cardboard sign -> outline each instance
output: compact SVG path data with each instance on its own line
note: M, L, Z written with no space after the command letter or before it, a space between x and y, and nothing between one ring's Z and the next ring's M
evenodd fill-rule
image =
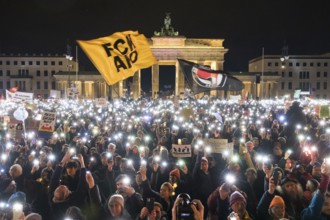
M194 114L194 111L190 108L185 108L187 109L182 109L180 112L180 114L186 121L190 119L190 116L191 118Z
M223 152L228 151L230 155L233 153L233 145L232 143L228 143L228 140L226 139L204 139L204 146L207 147L207 146L211 147L212 151L212 152L217 153L225 153Z
M39 125L39 131L46 132L54 132L55 128L56 117L56 113L54 112L43 112L42 118Z
M294 93L293 98L295 99L299 99L301 94L301 90L295 90Z
M174 157L180 157L178 158L185 157L191 157L192 155L191 145L177 145L173 144L172 147L171 152Z
M72 88L67 88L66 92L67 94L67 98L72 99L77 99L79 94L78 89L74 87L70 87Z
M60 99L61 97L61 91L55 90L50 90L50 98L56 99Z
M321 105L320 108L320 115L319 113L320 118L326 118L330 117L330 115L329 106L327 105Z
M229 101L237 103L241 100L241 95L230 95Z
M96 98L95 101L96 106L107 107L108 102L106 98Z

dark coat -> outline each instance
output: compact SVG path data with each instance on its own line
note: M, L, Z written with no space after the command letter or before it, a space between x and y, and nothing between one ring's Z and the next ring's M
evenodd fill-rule
M78 185L76 191L72 192L69 196L69 198L62 202L54 202L53 199L55 189L59 186L59 181L61 173L62 173L63 167L59 166L57 166L51 180L49 196L50 201L50 205L53 219L55 220L62 219L64 218L66 210L71 206L75 206L80 207L81 203L84 199L84 194L85 196L84 189L84 185L86 173L86 169L84 168L80 169L79 180Z

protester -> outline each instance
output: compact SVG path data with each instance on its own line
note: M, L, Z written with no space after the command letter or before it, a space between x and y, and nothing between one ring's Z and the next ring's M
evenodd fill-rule
M32 211L39 214L46 219L62 219L68 211L86 219L109 219L128 213L131 218L152 219L177 218L173 215L175 197L182 193L200 201L204 209L196 209L198 218L227 219L231 214L237 218L270 219L290 218L319 219L315 214L315 207L324 207L319 216L328 217L328 192L323 188L325 179L321 164L328 157L330 126L328 120L318 117L314 110L315 103L301 100L290 107L290 103L282 100L252 100L233 103L213 97L206 97L195 100L190 98L174 101L167 99L150 100L143 97L137 100L127 99L112 100L103 107L98 106L91 100L40 100L32 104L39 111L29 111L27 127L16 125L15 120L4 123L0 115L0 203L7 204L16 191L26 193L25 217ZM55 129L47 134L38 132L35 119L44 111L56 112ZM9 101L1 101L1 113L10 115L18 105ZM152 195L156 200L154 209L146 210L147 201ZM123 207L120 198L112 199L113 210L109 205L110 197L118 194L123 196ZM274 191L271 195L268 190L273 187L273 178L278 180ZM146 173L140 171L141 164L147 168ZM0 207L1 212L9 215L9 211ZM174 153L172 144L179 145ZM304 216L300 216L300 212L305 208ZM122 181L128 176L131 182ZM226 142L231 143L225 147L221 144ZM326 202L322 203L323 195Z
M329 196L330 198L328 189L330 177L330 169L329 164L325 163L323 163L321 169L321 181L318 188L318 191L314 193L314 195L311 202L308 207L301 211L301 218L302 220L313 219L317 219L322 220L329 219L330 215L329 203L328 202L330 201Z
M80 171L78 184L76 190L72 193L66 185L59 185L59 181L61 173L63 170L63 166L70 160L71 154L69 150L65 155L62 160L56 168L50 184L49 197L51 204L52 215L53 219L62 219L65 215L66 210L71 206L80 206L84 200L85 191L84 186L86 171L84 162L83 158L81 154L78 155L78 159L80 164L81 169Z
M139 213L143 206L143 199L141 194L137 193L131 185L132 178L131 180L128 175L122 174L117 177L115 181L117 190L116 189L116 194L120 194L122 196L124 205L130 216L134 219L138 216Z

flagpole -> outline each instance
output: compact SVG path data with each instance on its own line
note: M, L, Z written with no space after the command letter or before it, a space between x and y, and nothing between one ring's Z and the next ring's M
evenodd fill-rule
M78 81L78 69L79 65L78 56L78 47L76 44L76 84Z
M261 84L260 88L261 86L260 90L261 94L260 92L260 99L262 98L263 94L263 84L264 70L264 47L262 47L262 61L261 76Z

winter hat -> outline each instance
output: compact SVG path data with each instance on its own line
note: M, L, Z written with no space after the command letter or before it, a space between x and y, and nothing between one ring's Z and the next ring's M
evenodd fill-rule
M118 194L115 194L111 196L108 202L108 206L110 209L110 205L111 205L115 203L119 203L122 207L123 209L124 207L124 199L122 195Z
M269 208L271 208L275 206L282 205L280 206L285 206L285 203L282 197L280 196L275 196L272 200L270 204Z
M235 192L231 194L230 199L230 206L231 206L235 203L240 201L244 203L246 207L247 202L246 204L246 200L245 198L240 192L236 191Z
M278 140L280 142L283 148L283 145L287 144L286 143L286 139L283 137L279 137Z
M81 209L75 206L71 206L66 210L65 217L67 217L69 219L81 220L85 220L86 218L82 212Z
M16 192L10 196L10 198L8 200L8 204L13 204L17 202L23 204L27 203L26 202L26 194L23 192L19 191L17 192Z
M201 160L202 163L203 161L208 163L208 159L206 157L202 157Z
M280 167L275 167L273 171L273 173L276 172L280 172L282 174L282 178L283 178L285 174L283 169Z
M322 141L326 141L326 136L327 135L323 134L321 135L320 136L320 140Z
M174 176L178 178L176 179L180 179L180 171L176 168L177 169L173 169L169 174L169 175L173 175Z

